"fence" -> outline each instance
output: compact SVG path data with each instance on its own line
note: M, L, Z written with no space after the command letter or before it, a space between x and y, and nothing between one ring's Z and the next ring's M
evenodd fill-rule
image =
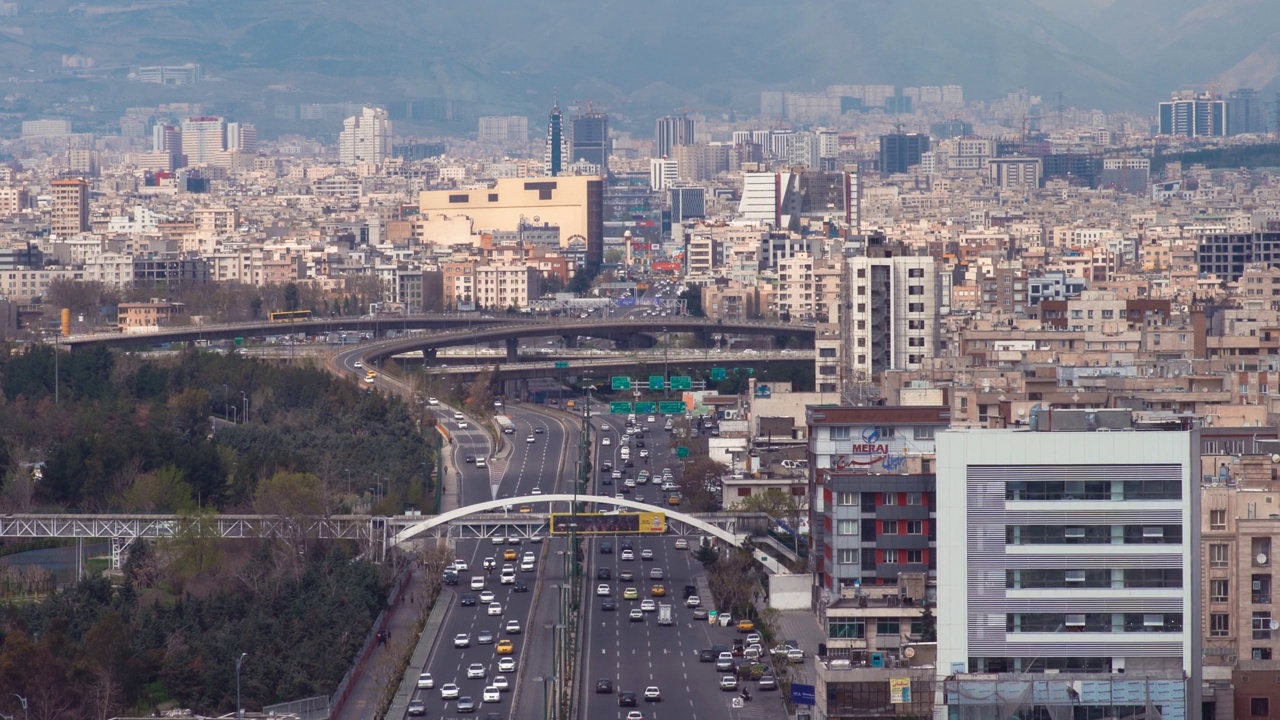
M386 630L390 613L394 611L402 600L405 591L413 574L413 568L410 564L401 573L390 593L387 606L376 618L365 642L348 671L333 694L328 717L337 717L348 699L360 672L377 645L378 632Z
M301 720L327 720L330 716L330 698L326 696L315 696L313 697L271 705L264 706L262 711L264 715L282 715L291 714L295 715Z

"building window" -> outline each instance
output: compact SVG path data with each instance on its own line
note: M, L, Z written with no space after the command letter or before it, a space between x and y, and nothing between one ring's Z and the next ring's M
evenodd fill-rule
M866 275L866 268L858 268L855 276L859 279L865 279Z
M908 268L908 278L924 278L924 268Z
M919 506L923 504L923 494L918 492L913 492L911 493L907 493L907 505Z
M837 494L837 505L842 506L855 506L859 505L859 494L855 492L841 492Z
M851 437L851 426L836 426L830 428L830 440L849 440Z
M1230 615L1226 613L1210 613L1210 637L1230 637Z
M839 549L837 552L837 563L843 565L856 565L860 563L859 553L859 549Z
M898 524L896 520L888 520L883 522L882 520L880 534L885 535L898 535Z
M852 535L857 535L859 530L858 525L858 521L854 520L837 520L837 534L849 536Z
M896 636L900 635L900 623L898 619L894 618L882 618L877 620L876 632L878 637Z
M886 506L894 506L898 504L898 498L896 493L884 493L882 496L881 505Z
M913 285L908 287L908 295L915 296L924 296L924 287L917 285Z
M1272 652L1271 648L1261 647L1261 648L1252 648L1252 660L1272 660Z
M923 535L923 523L919 520L909 520L907 523L907 534L912 535Z
M906 559L907 563L923 564L924 558L923 550L906 550Z
M1250 698L1250 715L1253 717L1269 717L1269 698L1265 697L1259 698Z
M1272 629L1271 631L1272 617L1270 611L1255 611L1252 615L1252 639L1257 640L1270 640L1272 637Z
M819 351L819 356L827 358L836 357L836 348L821 348Z
M895 564L899 562L899 553L897 549L884 550L884 563L889 564Z
M1210 530L1225 530L1227 526L1225 509L1216 509L1210 511Z
M1228 602L1229 596L1229 587L1228 580L1224 579L1215 579L1210 581L1210 601L1213 603L1224 603Z
M936 430L935 426L913 426L913 440L931 440L935 439L935 434Z
M924 303L918 303L914 302L912 303L908 303L908 312L920 313L924 312Z
M861 618L828 618L827 622L828 628L828 637L835 639L861 639L865 638L865 620Z

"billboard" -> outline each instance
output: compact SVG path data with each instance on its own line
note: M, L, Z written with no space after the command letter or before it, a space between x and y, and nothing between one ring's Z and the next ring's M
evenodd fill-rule
M634 513L552 513L550 517L550 533L554 535L564 535L573 531L572 525L576 524L577 532L587 534L635 533L646 534L660 534L666 532L665 513Z

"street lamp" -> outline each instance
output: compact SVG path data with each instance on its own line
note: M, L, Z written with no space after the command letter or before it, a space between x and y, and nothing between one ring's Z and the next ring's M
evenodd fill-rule
M13 696L19 699L22 708L24 712L24 716L25 720L29 720L29 712L27 699L23 696L19 695L16 693L12 693Z
M241 703L241 688L240 681L241 667L242 663L247 656L247 653L243 653L236 659L236 691L237 699L236 703L237 707L236 714L237 720L242 720L243 714Z
M245 422L248 422L249 418L248 402L247 395L246 391L241 391L243 404L243 411L242 415Z

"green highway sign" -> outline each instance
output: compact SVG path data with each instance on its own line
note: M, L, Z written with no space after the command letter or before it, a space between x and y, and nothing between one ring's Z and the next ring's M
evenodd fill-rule
M711 379L714 381L722 381L726 379L726 372L725 368L711 368Z
M685 411L685 403L682 401L661 401L658 403L660 413L665 414L683 414Z
M569 361L555 361L554 366L557 369L564 369L569 367Z
M234 342L236 346L243 346L244 344L244 338L242 337L235 337Z
M681 459L689 457L690 453L690 449L684 446L676 447L676 456Z
M740 375L744 373L750 375L754 375L754 368L736 368L734 373Z
M610 402L610 414L630 414L633 410L633 405L629 402Z
M648 383L650 390L660 390L665 388L665 378L662 376L650 376Z
M636 402L634 406L636 414L656 414L658 405L656 402Z
M622 376L613 376L611 379L611 388L616 391L621 390L630 390L632 387L632 383L631 378Z
M673 376L670 380L671 389L676 390L692 390L692 381L690 376Z

